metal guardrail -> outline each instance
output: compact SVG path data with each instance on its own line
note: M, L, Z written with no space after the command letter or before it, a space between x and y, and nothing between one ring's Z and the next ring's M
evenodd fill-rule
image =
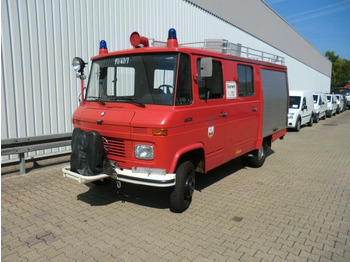
M20 173L26 173L25 164L25 153L31 152L39 150L62 147L71 145L71 141L72 133L64 133L52 135L35 136L22 138L18 138L2 139L1 142L1 155L7 155L18 154L19 158L20 166Z

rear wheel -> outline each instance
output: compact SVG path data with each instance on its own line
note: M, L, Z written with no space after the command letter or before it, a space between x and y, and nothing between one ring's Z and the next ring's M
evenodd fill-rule
M319 114L317 114L314 120L316 124L317 123L318 123L320 119L319 116Z
M298 120L297 120L295 128L296 132L299 132L301 128L301 121L299 117Z
M268 149L268 146L266 142L264 141L260 149L256 150L253 151L253 156L249 159L249 163L251 167L258 168L262 166L263 165L266 158L267 153Z
M193 163L190 161L186 161L179 165L176 171L176 183L174 188L170 195L170 207L171 211L178 213L184 212L189 206L191 202L195 187L195 172Z
M313 125L314 116L312 114L311 116L308 124L311 128Z

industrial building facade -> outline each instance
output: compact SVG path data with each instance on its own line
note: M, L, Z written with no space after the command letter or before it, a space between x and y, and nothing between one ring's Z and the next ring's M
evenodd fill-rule
M71 66L72 59L77 56L82 57L87 63L90 57L97 55L100 40L105 40L110 51L130 48L129 37L134 30L143 35L157 40L166 41L168 28L176 28L179 43L197 42L206 39L223 39L284 57L288 71L289 89L294 90L309 90L313 92L330 92L331 62L320 53L277 14L262 0L222 0L218 1L202 0L170 0L111 0L107 1L85 0L2 0L2 29L1 61L2 73L1 110L1 139L65 133L72 131L71 116L79 104L80 87ZM61 148L30 153L29 156L46 153L65 151L69 148ZM2 161L10 159L3 156Z

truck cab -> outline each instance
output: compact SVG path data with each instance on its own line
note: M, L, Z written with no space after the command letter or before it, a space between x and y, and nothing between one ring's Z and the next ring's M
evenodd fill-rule
M288 95L287 68L282 65L233 56L226 53L182 46L178 46L175 29L170 29L167 42L162 46L149 47L148 39L135 32L130 36L130 42L134 48L115 52L108 52L106 43L102 42L99 55L92 58L90 75L86 90L82 83L82 102L73 115L73 126L71 166L63 169L64 176L85 183L107 178L117 180L117 184L130 183L158 187L171 187L170 200L170 209L175 212L182 212L187 209L191 202L195 187L195 172L205 173L236 157L247 156L252 167L262 166L272 142L284 136L286 131ZM79 57L72 61L82 82L84 78L83 71L84 63Z

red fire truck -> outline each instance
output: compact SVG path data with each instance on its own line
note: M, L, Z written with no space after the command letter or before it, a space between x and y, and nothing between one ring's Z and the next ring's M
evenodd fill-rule
M195 47L178 44L175 29L169 29L167 42L160 42L140 36L137 32L132 33L130 39L132 49L114 52L109 52L105 41L101 40L99 55L92 58L92 63L87 88L84 87L84 72L85 62L80 58L74 58L73 66L81 83L81 104L73 114L73 125L71 165L63 169L64 176L83 183L87 183L105 179L116 179L118 188L124 183L131 183L157 187L171 187L170 200L170 209L175 212L183 212L189 207L195 188L195 172L205 173L237 157L246 156L252 167L261 167L274 140L283 138L286 133L288 106L288 90L287 71L282 57L230 43L225 40L206 40L203 44L195 43Z

